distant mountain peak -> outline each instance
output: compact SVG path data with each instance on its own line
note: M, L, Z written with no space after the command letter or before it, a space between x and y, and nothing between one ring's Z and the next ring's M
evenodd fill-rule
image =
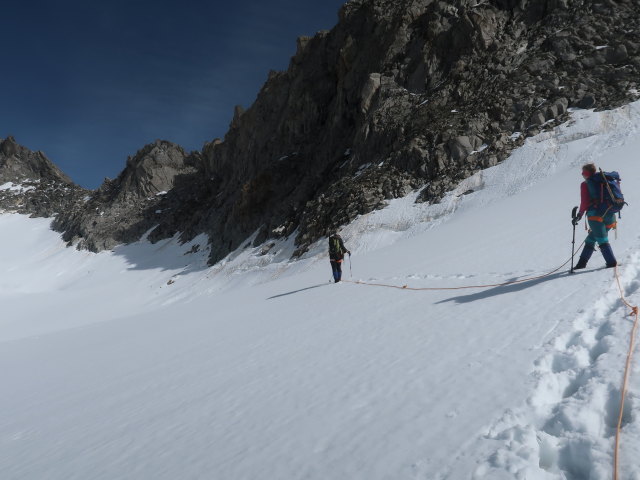
M172 189L177 176L189 174L195 172L194 163L181 146L166 140L158 140L145 146L128 159L125 168L113 182L110 188L116 187L119 195L125 195L141 197L145 197L168 191Z
M52 180L70 184L74 182L55 165L40 151L35 152L17 143L14 137L10 136L0 141L0 182L20 182L26 180Z
M72 209L86 194L86 190L78 186L56 166L40 151L35 152L17 143L14 137L10 136L4 139L0 139L0 184L13 183L21 188L0 190L0 211L10 211L44 217L50 217Z
M111 248L120 243L126 243L138 240L143 234L157 225L162 218L176 209L175 203L185 198L183 192L189 189L189 179L201 173L203 164L201 156L198 152L188 153L177 144L164 140L157 140L140 149L136 154L128 158L125 167L118 177L112 180L107 179L90 197L70 210L61 213L54 222L54 228L64 233L63 238L69 242L93 251Z

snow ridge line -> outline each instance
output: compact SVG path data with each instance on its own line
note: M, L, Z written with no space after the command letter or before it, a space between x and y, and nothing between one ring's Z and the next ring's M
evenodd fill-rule
M472 285L453 287L410 287L407 285L400 286L387 284L374 283L357 280L341 280L344 282L368 286L373 286L390 288L413 291L431 291L454 290L484 288L499 287L522 283L547 277L552 275L560 270L564 267L577 255L584 243L584 241L576 250L574 254L560 266L549 272L541 275L527 277L525 278L497 284Z
M622 426L626 395L627 393L631 362L634 348L639 316L638 311L638 306L633 306L626 300L619 276L617 264L615 270L615 276L622 302L632 310L630 316L635 316L634 323L630 333L629 349L627 355L621 391L621 396L618 420L616 431L614 454L614 469L613 476L614 480L618 480L620 435Z

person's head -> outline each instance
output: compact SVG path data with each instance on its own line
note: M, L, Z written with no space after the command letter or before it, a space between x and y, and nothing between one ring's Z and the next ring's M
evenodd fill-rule
M596 173L596 168L595 164L591 163L588 163L582 166L582 175L584 178L588 178L594 174Z

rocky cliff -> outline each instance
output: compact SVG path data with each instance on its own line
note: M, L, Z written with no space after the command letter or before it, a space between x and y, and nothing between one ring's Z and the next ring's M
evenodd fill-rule
M461 179L502 160L527 137L566 120L568 107L608 109L637 98L640 62L639 2L547 0L525 1L421 1L351 0L342 8L338 25L333 30L298 40L298 48L286 72L272 72L253 106L246 111L237 109L230 129L223 142L215 141L203 148L207 182L198 216L180 215L178 224L172 219L158 232L205 231L213 238L212 261L217 260L258 230L257 243L269 237L295 234L300 251L331 230L416 188L422 188L421 200L435 202Z
M254 243L295 234L299 255L315 240L362 214L381 207L390 199L421 188L420 201L436 202L461 179L501 161L528 137L568 119L568 108L612 108L638 98L640 64L640 0L454 0L351 0L340 9L338 25L311 38L298 38L297 50L285 72L272 72L253 105L245 111L238 107L224 140L214 140L192 156L180 154L185 166L172 169L166 195L155 196L159 187L139 186L147 167L129 165L115 183L106 183L89 201L55 223L67 239L91 249L109 248L115 242L130 241L155 226L149 237L153 241L180 233L185 241L199 233L207 233L211 240L211 262L217 261L257 232ZM133 208L134 220L116 221ZM110 220L100 221L109 209L119 213Z
M53 222L53 228L63 233L63 238L71 244L94 251L113 248L116 244L133 242L141 238L143 234L158 224L160 218L169 215L170 210L174 208L173 202L180 201L180 191L188 191L191 180L198 172L202 172L202 159L198 153L187 154L181 147L170 142L158 140L154 143L146 146L127 160L126 167L115 180L108 179L94 192L83 201L61 211ZM173 193L167 197L168 191Z
M0 211L10 211L44 217L52 216L59 212L68 210L81 201L87 191L76 185L40 151L34 152L25 147L18 144L12 136L0 141Z

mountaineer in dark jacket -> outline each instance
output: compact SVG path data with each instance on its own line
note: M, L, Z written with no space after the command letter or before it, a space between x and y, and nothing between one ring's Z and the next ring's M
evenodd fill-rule
M351 255L350 251L346 249L343 241L339 234L335 233L329 237L329 255L335 283L340 282L342 274L342 264L345 253Z

